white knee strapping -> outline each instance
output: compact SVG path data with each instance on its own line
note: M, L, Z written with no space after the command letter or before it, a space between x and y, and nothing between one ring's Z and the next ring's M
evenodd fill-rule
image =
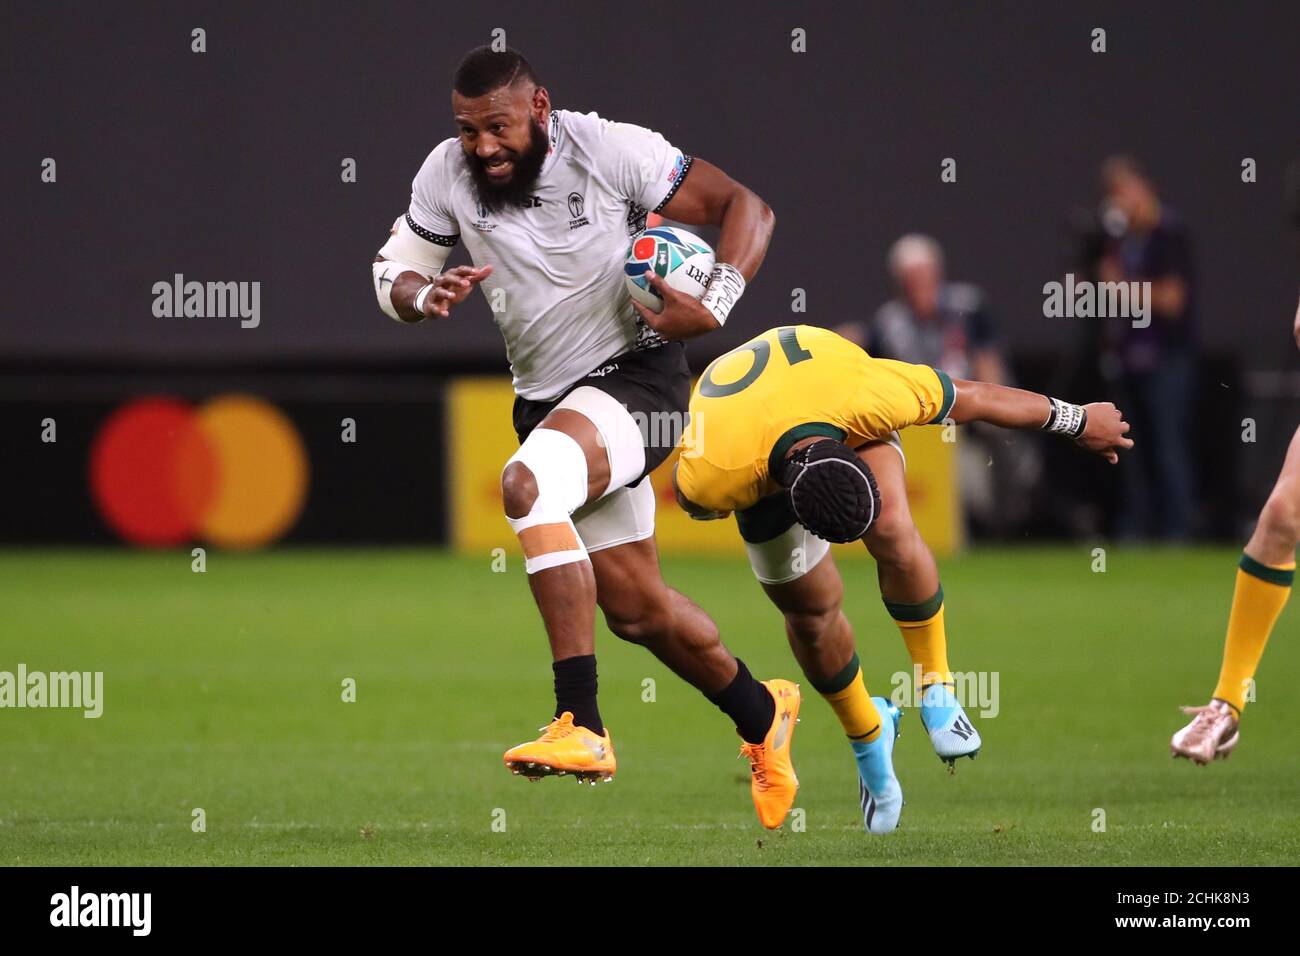
M642 430L624 405L608 394L595 387L582 386L569 393L556 407L574 410L591 421L597 430L600 441L607 453L610 470L610 481L603 494L607 494L637 479L645 469L646 457Z
M525 554L526 571L530 574L563 564L588 560L587 552L577 534L570 514L585 502L587 495L587 469L585 453L575 440L563 432L538 427L534 430L506 464L521 463L532 473L539 492L529 513L521 518L507 518L508 523L519 538Z
M586 502L588 478L585 452L575 439L563 432L543 427L534 429L507 463L520 462L530 470L538 487L538 501L549 500L568 515Z

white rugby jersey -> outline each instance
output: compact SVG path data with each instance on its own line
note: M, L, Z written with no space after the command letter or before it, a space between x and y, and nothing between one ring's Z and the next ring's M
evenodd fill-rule
M407 223L421 238L449 247L462 237L476 267L491 264L494 272L480 285L489 301L504 306L493 314L504 338L517 394L529 399L548 400L611 357L636 348L660 344L662 340L638 316L625 289L623 267L631 237L643 229L647 212L661 208L675 193L693 162L658 133L635 125L608 121L593 113L552 110L549 126L550 148L529 204L488 213L478 202L458 138L445 140L430 153L413 181Z

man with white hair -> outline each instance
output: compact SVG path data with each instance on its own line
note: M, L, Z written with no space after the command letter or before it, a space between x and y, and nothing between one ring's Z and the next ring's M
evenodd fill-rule
M915 233L902 236L890 248L886 262L898 295L879 309L870 325L861 323L836 330L867 348L872 355L938 368L951 376L1005 385L1012 384L997 338L995 322L983 291L971 284L946 280L944 254L940 244L930 236ZM1037 481L1041 463L1033 446L1018 438L976 425L964 435L958 449L961 493L964 509L980 529L1004 534L1027 516L1032 498L1023 492Z
M873 354L942 368L950 374L1004 385L1007 374L996 339L996 329L983 292L972 284L946 281L943 251L935 239L921 234L908 234L895 241L888 255L887 264L899 296L878 309L867 338L869 349Z

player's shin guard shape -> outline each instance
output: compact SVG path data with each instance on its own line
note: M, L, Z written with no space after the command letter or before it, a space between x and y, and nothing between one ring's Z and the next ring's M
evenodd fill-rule
M898 626L914 665L920 668L922 688L934 683L951 683L953 679L948 665L944 616L944 596L941 584L934 596L920 603L883 602Z
M1247 689L1254 675L1272 630L1290 595L1295 571L1295 561L1280 567L1269 567L1243 554L1239 563L1220 676L1213 697L1228 702L1239 714L1246 704Z
M506 518L524 550L526 571L530 575L556 566L588 560L587 552L578 536L570 514L585 502L587 495L587 472L585 452L575 440L563 432L539 427L532 432L507 464L518 462L527 467L534 477L538 493L530 512L521 518Z

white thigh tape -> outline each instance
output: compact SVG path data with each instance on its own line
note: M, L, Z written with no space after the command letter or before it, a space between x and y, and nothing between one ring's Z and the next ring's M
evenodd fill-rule
M645 470L646 458L642 429L625 406L607 393L593 386L582 386L573 390L556 407L577 411L592 422L607 453L611 475L605 494L631 483Z

